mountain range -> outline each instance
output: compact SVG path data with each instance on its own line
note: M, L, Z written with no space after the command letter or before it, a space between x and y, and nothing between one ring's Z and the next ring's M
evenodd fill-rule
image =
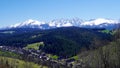
M33 28L48 29L52 28L65 27L76 26L77 27L92 28L101 28L112 29L116 27L116 26L119 22L119 20L108 19L102 18L88 20L84 20L77 18L73 18L75 19L58 19L47 22L34 20L30 19L25 21L25 22L15 24L8 27L6 28Z

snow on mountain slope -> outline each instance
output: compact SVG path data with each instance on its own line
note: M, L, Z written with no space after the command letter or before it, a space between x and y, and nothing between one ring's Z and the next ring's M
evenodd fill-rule
M61 19L53 20L49 22L38 22L40 21L30 19L22 23L14 24L16 25L12 25L8 28L34 28L47 29L61 27L78 26L76 27L94 28L97 28L95 27L102 28L100 27L105 28L111 28L115 27L115 26L118 22L118 20L106 19L102 18L94 19L86 21L82 21L84 20L77 18L73 18L75 19Z
M75 18L73 19L65 19L53 20L48 23L50 25L48 26L54 27L52 26L57 27L63 27L76 26L80 26L80 25L83 21L81 19Z
M28 27L34 28L37 27L37 28L41 26L40 25L45 24L45 22L40 22L36 20L35 20L30 19L22 23L14 24L16 25L11 25L10 28L20 28L25 27L23 28Z
M119 23L115 20L106 19L102 18L99 18L94 20L88 21L87 21L81 24L82 25L88 25L92 26L96 25L107 24L105 25L110 24L114 24Z
M28 25L38 25L45 24L45 22L40 22L36 20L34 20L30 19L26 21L21 24L21 26Z

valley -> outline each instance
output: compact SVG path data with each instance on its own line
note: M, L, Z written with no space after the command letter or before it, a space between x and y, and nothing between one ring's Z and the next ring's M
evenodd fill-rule
M120 0L0 0L0 68L120 68Z
M120 32L117 29L115 30L98 29L98 28L93 29L89 28L70 27L60 27L62 28L57 28L45 30L29 28L23 28L3 30L0 31L0 52L0 56L7 57L15 59L24 60L22 61L32 62L41 66L44 68L44 67L53 68L76 68L82 68L99 67L99 65L104 68L104 66L105 66L103 61L108 62L106 61L110 60L111 63L114 60L117 64L113 64L118 67L119 67L119 62L115 59L119 59L117 58L112 60L107 58L110 56L104 57L99 57L102 55L106 55L106 51L107 51L114 57L118 57L119 54L118 53L119 49L118 49L117 53L114 50L115 46L114 48L113 44L114 45L118 48L119 48L119 43L119 35L114 35L119 33L116 32ZM113 50L112 53L116 55L112 55L110 51L106 49L106 48L110 49L112 47L113 49L110 50ZM100 59L104 60L98 62L99 58ZM96 64L93 62L97 62L101 64ZM118 36L115 40L114 37L116 36ZM112 67L114 66L111 66L108 68ZM91 60L89 59L90 57L91 59ZM105 59L109 59L107 60ZM109 64L111 64L110 62ZM11 39L8 39L9 38ZM95 56L97 57L94 57ZM93 64L90 64L91 63Z

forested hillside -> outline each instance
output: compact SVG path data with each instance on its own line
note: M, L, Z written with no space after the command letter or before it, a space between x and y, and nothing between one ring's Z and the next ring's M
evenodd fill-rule
M0 56L3 56L1 57L0 58L0 67L8 68L11 67L18 67L18 68L22 66L24 68L29 67L29 66L33 68L42 67L47 67L54 68L52 67L59 68L57 67L66 68L119 68L120 66L120 45L120 28L112 30L100 29L96 28L96 29L83 28L73 27L63 27L61 28L51 29L47 30L33 29L17 29L1 30L0 33ZM27 63L24 62L27 61ZM35 63L30 63L33 62Z
M100 47L94 50L91 50L83 52L78 55L79 59L78 61L74 63L76 67L81 68L79 67L84 68L120 68L120 29L116 29L118 30L113 30L115 31L114 36L113 40L114 38L114 40L108 44L102 47Z
M95 49L101 46L102 46L108 42L112 40L112 35L110 34L101 32L97 30L89 29L74 27L62 27L64 28L59 28L46 30L32 29L13 29L0 31L0 39L1 37L0 42L1 42L0 45L4 46L8 46L23 47L27 46L29 44L40 42L44 42L44 47L40 47L41 50L47 53L54 54L52 55L57 55L63 57L70 57L75 55L85 50ZM103 44L100 44L101 43Z

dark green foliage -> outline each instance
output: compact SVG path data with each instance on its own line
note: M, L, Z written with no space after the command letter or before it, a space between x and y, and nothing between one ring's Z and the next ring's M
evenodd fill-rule
M107 41L112 39L109 37L112 37L108 34L105 34L98 32L88 29L84 29L75 27L69 27L67 28L60 28L52 30L47 34L44 35L42 39L45 43L45 47L43 49L45 52L55 54L59 56L62 56L67 57L75 55L80 52L81 52L81 49L84 48L87 50L92 49L96 47L96 45L91 45L95 42L93 42L96 37L96 40L99 40L102 44L102 41L106 41L107 43ZM101 44L100 46L102 46ZM98 45L97 47L99 47Z
M89 29L74 27L62 27L64 28L51 29L47 30L31 29L12 29L7 31L14 31L13 33L9 34L4 33L0 33L0 43L1 41L0 45L11 46L20 47L24 47L28 44L30 44L38 42L44 42L45 45L44 48L42 48L43 51L47 53L51 53L51 54L60 56L64 57L68 57L73 56L81 52L83 51L81 50L87 50L94 49L100 46L103 46L104 43L103 42L106 41L105 43L108 43L106 42L111 41L111 35L92 30L93 29ZM103 44L100 44L96 43L96 39L97 41L98 42ZM0 31L0 32L4 32L2 31Z
M119 31L120 33L119 28L118 30L114 30L116 31L114 35L114 37L117 39L115 39L111 42L106 45L107 46L100 47L94 50L91 50L83 52L78 55L79 57L78 61L74 64L77 64L74 66L78 67L77 66L79 67L80 66L83 68L120 68L120 38L119 35L120 35ZM83 65L84 67L82 67Z

